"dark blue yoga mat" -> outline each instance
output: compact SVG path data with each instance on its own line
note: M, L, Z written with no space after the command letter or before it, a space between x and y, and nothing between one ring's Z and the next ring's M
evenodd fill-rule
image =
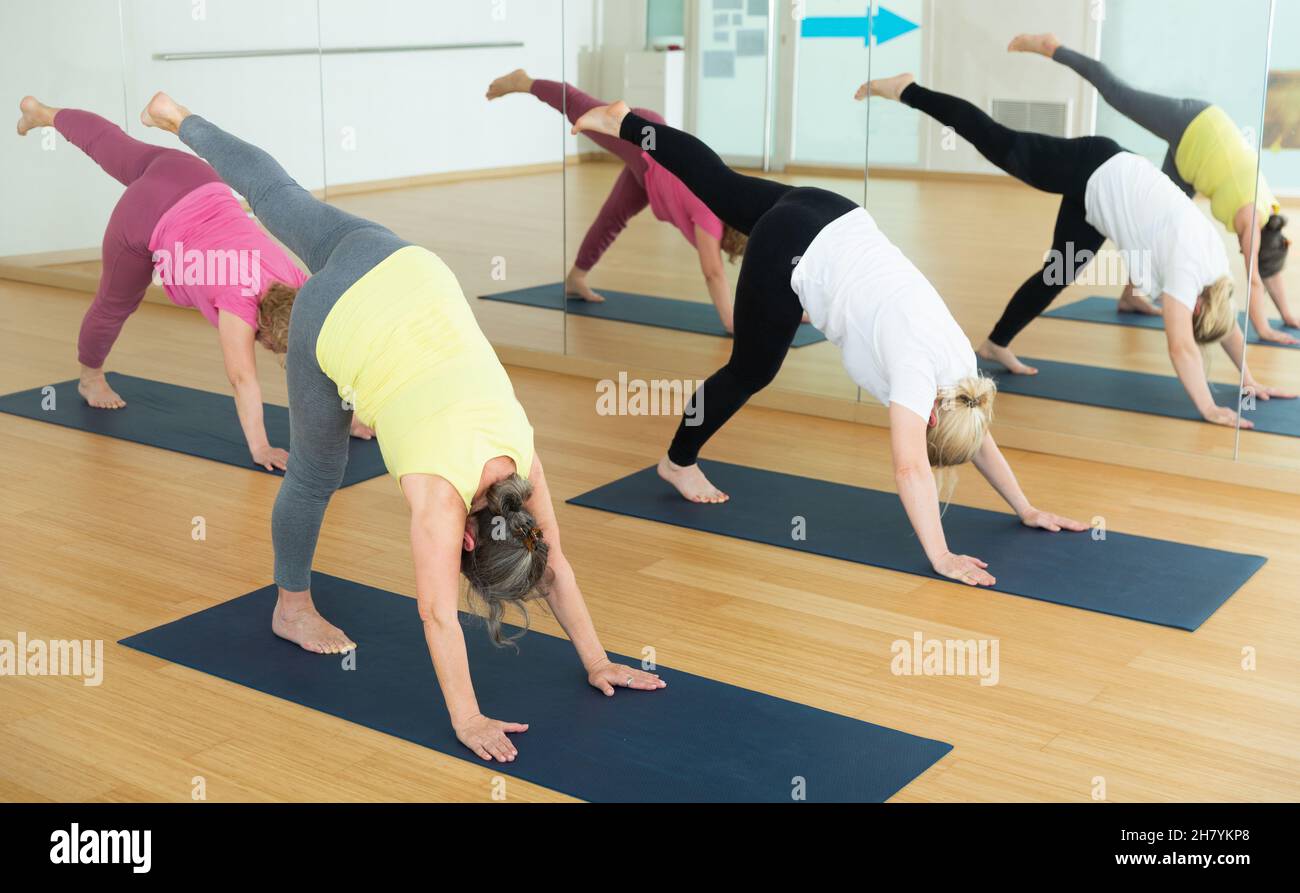
M1024 362L1040 369L1037 375L1012 375L999 364L979 359L979 369L996 379L1000 392L1196 421L1203 421L1177 377L1021 357ZM1243 409L1244 416L1253 422L1257 431L1300 438L1300 401L1273 399L1256 402L1254 409ZM1234 384L1210 383L1211 392L1217 405L1237 409L1239 390Z
M111 372L106 374L111 386L128 404L121 410L93 409L79 396L76 379L54 384L54 406L46 410L47 398L42 387L0 396L0 412L225 463L266 474L270 472L252 463L240 425L233 397ZM351 438L348 464L342 486L349 486L387 473L377 441ZM287 408L266 403L263 418L270 444L288 449L290 424Z
M1107 531L1104 539L1095 539L1091 532L1055 533L1024 527L1014 515L950 504L942 521L951 551L984 559L997 580L996 591L1188 630L1195 630L1266 562L1265 558ZM713 505L688 503L658 477L653 466L569 500L575 505L937 579L914 534L897 494L718 462L701 463L709 479L732 497L728 503ZM805 518L804 539L792 536L794 518Z
M1081 300L1046 312L1043 316L1053 318L1149 329L1163 330L1163 317L1137 313L1117 311L1117 299L1100 296L1091 296ZM1300 344L1284 345L1260 340L1252 325L1247 332L1248 343L1279 347L1300 348ZM1280 319L1271 319L1272 326L1296 338L1300 338L1300 329L1283 326ZM1245 324L1245 314L1241 314L1241 322Z
M730 338L719 319L715 307L710 303L679 300L601 289L597 292L607 299L602 303L594 303L575 298L566 299L563 283L555 283L481 296L485 300L499 301L556 310L564 308L571 314L667 329ZM792 345L797 348L825 341L825 336L809 324L800 324Z
M880 802L888 799L946 754L952 746L664 667L656 669L669 685L656 693L619 689L612 699L592 689L569 641L532 631L519 640L519 651L492 647L480 622L462 615L474 688L483 712L490 717L531 724L528 732L515 736L519 756L513 764L485 763L457 741L444 707L413 599L320 573L313 575L313 599L322 612L358 642L355 669L343 670L340 657L310 654L272 634L268 625L277 592L270 586L123 640L120 644L349 721L592 802L791 802L792 779L803 777L809 802ZM640 661L611 654L613 660L639 667Z

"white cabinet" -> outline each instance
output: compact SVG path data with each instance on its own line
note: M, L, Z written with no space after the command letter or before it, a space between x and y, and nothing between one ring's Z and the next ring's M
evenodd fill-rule
M624 59L624 79L622 96L631 107L643 107L659 112L670 126L681 129L684 121L685 77L685 51L642 51L626 53Z

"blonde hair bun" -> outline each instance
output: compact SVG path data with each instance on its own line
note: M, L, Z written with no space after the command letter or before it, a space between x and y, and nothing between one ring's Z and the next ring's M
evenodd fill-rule
M964 464L971 460L978 451L993 420L993 405L997 390L995 380L980 374L961 379L954 386L939 389L936 404L936 425L927 429L927 445L930 464L938 469Z

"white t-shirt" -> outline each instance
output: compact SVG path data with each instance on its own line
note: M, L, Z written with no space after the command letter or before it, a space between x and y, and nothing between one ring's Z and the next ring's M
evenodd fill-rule
M1171 180L1143 156L1121 151L1102 164L1088 179L1085 195L1086 221L1113 242L1125 257L1130 282L1154 299L1166 293L1192 310L1201 291L1229 271L1227 253L1213 224Z
M813 325L841 350L843 363L851 378L887 406L895 401L928 421L938 391L978 372L973 348L933 286L882 232L865 209L856 208L831 222L816 236L795 267L790 282Z

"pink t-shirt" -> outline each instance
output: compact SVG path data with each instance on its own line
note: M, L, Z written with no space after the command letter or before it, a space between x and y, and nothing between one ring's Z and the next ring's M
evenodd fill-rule
M235 315L257 330L259 301L273 281L298 288L308 279L286 254L245 212L228 186L221 182L210 182L185 195L160 218L148 243L154 259L154 282L162 285L174 305L197 308L210 323L217 326L220 309Z
M720 219L673 174L659 164L647 153L642 152L642 156L647 165L644 177L644 186L652 212L657 219L671 223L679 229L691 244L695 245L695 226L699 227L720 241L723 233L723 225Z

